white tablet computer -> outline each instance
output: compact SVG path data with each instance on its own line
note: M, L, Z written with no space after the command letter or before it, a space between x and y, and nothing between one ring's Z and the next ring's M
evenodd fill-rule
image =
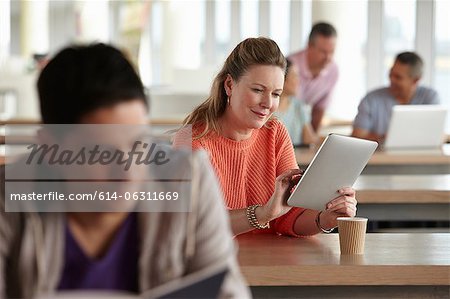
M288 205L318 210L322 210L328 202L339 195L338 190L343 187L351 187L354 183L364 168L377 147L378 143L372 141L351 137L334 134L330 134L326 138L303 174L295 189L287 201Z

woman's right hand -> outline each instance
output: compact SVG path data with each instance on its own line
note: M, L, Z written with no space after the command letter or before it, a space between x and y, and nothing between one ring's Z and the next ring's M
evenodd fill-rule
M260 223L266 223L275 219L287 213L292 207L287 205L287 200L293 189L298 182L303 172L302 170L298 169L291 169L281 174L281 175L276 178L275 185L275 190L272 196L268 202L263 206L262 206L255 211L257 218Z

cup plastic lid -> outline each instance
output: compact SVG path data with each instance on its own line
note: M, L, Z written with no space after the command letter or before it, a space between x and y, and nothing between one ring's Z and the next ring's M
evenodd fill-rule
M368 219L369 218L359 217L338 217L337 220L344 221L367 221Z

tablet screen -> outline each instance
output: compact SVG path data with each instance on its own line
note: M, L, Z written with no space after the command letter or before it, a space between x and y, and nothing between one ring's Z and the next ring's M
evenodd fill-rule
M304 173L288 200L288 205L293 206L318 210L323 210L328 202L339 195L338 190L343 187L352 187L358 177L371 157L378 145L376 142L357 138L333 134L329 134L322 144Z

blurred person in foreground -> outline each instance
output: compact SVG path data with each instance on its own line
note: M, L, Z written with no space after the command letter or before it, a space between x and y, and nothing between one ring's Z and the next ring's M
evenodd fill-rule
M198 271L222 260L227 265L228 273L222 286L220 297L246 298L250 296L238 268L227 214L224 209L218 184L205 154L195 153L191 156L181 152L172 152L171 157L180 160L180 172L195 170L192 181L193 197L198 205L190 212L167 213L122 211L118 212L12 213L5 212L4 189L0 199L0 298L26 298L45 297L58 292L76 290L98 290L123 292L137 294ZM87 46L74 46L63 49L45 67L39 77L38 88L43 124L90 124L99 125L114 124L144 126L148 124L148 108L143 86L135 70L119 50L105 44L95 44ZM71 142L67 136L50 136L59 139L59 143ZM65 178L70 169L62 169L61 178ZM114 138L121 141L125 134L120 134ZM120 185L124 183L118 182L113 185Z

